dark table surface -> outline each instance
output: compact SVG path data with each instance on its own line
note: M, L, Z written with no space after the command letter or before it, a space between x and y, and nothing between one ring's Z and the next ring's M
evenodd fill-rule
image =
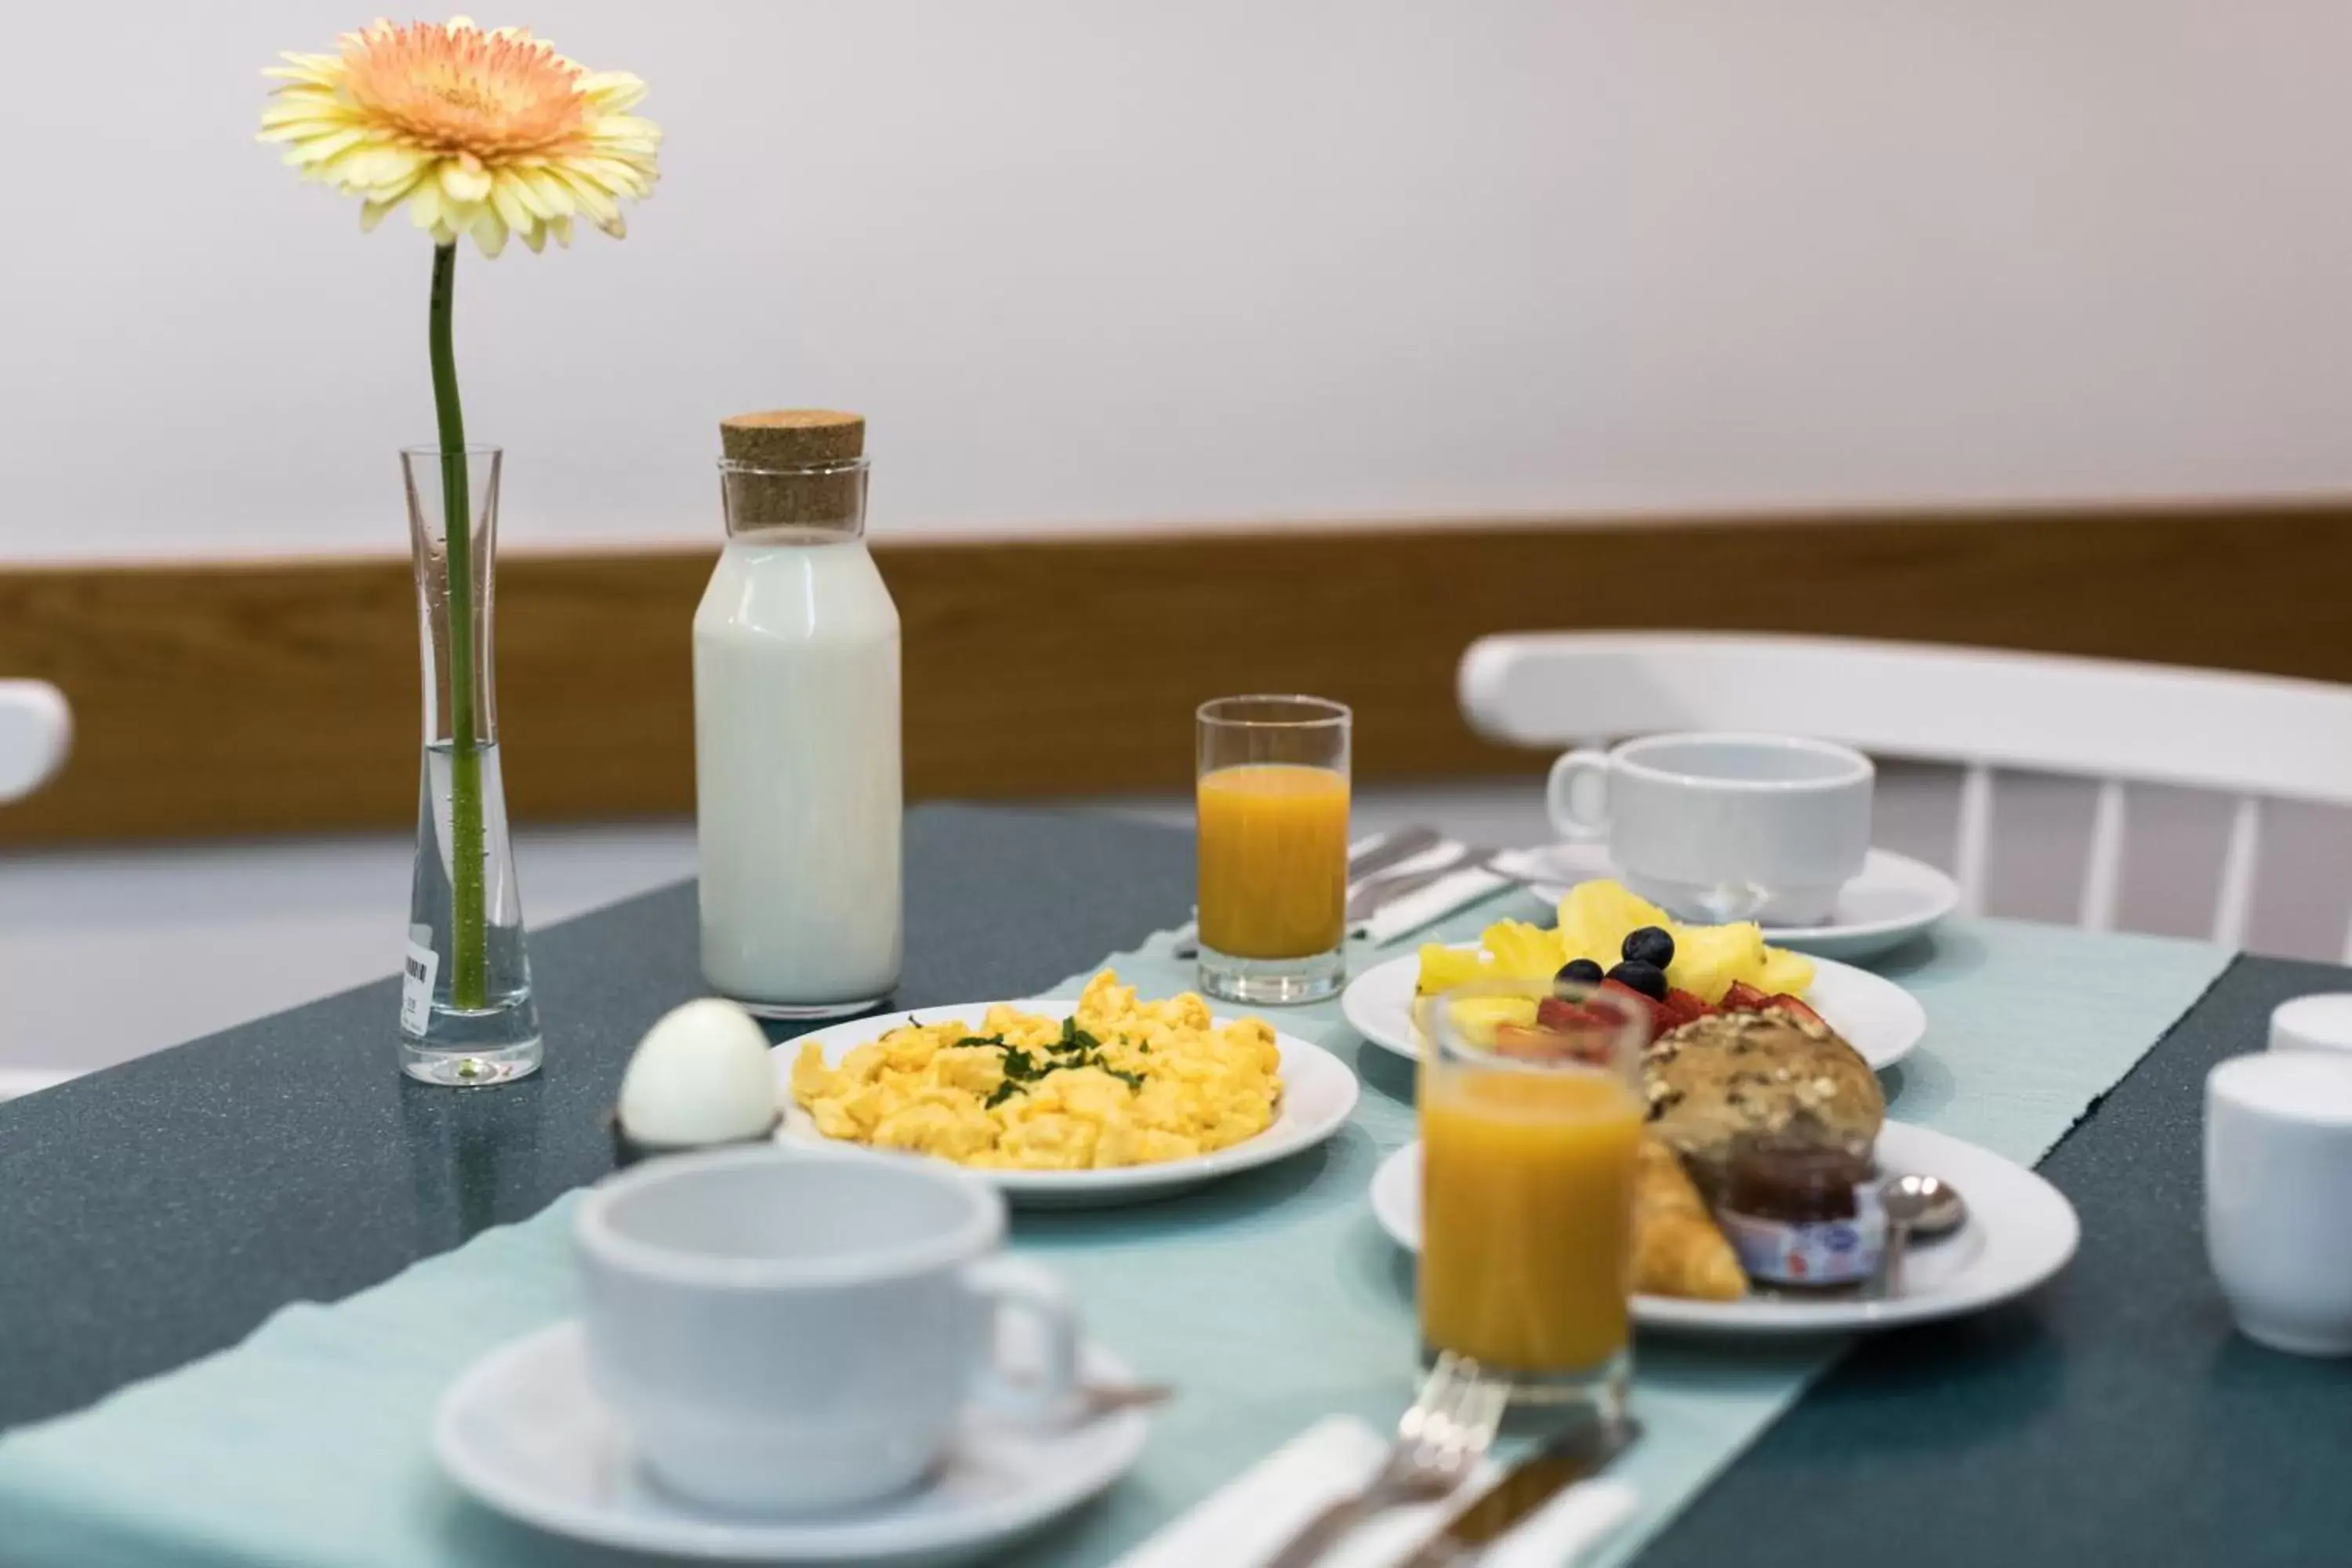
M2242 958L2042 1165L2082 1213L2084 1247L2070 1269L2030 1300L1959 1321L1867 1339L1685 1510L1641 1558L1651 1565L2352 1563L2352 1363L2288 1358L2235 1336L2205 1267L2200 1231L2201 1077L2212 1061L2259 1046L2268 1009L2285 995L2352 985L2341 969ZM0 1106L0 1427L59 1413L239 1340L286 1301L342 1298L495 1224L523 1217L610 1167L598 1114L612 1102L629 1048L657 1015L698 992L690 887L647 895L536 933L532 954L549 1044L548 1067L525 1086L462 1093L404 1083L391 1067L397 982L373 984ZM1036 989L1181 918L1192 882L1189 836L1097 816L930 807L909 816L906 1006Z

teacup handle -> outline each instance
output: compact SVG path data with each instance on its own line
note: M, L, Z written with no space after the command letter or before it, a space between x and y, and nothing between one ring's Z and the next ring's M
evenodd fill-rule
M1611 760L1605 751L1580 748L1563 754L1553 764L1547 783L1546 807L1552 827L1565 839L1588 841L1604 839L1609 834L1605 797ZM1591 774L1599 787L1600 810L1593 812L1580 811L1578 799L1579 785Z
M992 1365L982 1392L990 1403L1019 1414L1045 1415L1076 1399L1079 1390L1078 1359L1081 1323L1063 1282L1049 1269L1023 1259L997 1254L965 1266L964 1282L977 1293L992 1300L999 1313L1009 1310L1024 1312L1035 1321L1044 1331L1045 1352L1043 1371L1036 1378L1013 1379L1001 1365Z

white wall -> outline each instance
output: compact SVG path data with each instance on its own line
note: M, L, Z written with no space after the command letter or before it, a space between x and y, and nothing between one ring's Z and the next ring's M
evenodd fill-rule
M2298 491L2352 487L2351 9L2337 0L536 0L479 18L529 23L588 65L636 70L668 135L663 183L624 241L464 264L459 321L473 434L508 444L510 541L711 538L716 417L781 402L834 402L874 416L877 521L905 531L1286 518ZM14 5L0 125L11 149L0 286L0 559L404 548L392 448L430 433L423 344L427 248L404 226L362 237L352 204L296 183L250 135L274 50L323 48L371 3Z

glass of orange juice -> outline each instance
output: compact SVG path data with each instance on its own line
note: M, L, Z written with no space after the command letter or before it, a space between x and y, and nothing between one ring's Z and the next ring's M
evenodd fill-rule
M1631 1373L1630 1316L1632 1244L1638 1148L1646 1114L1638 1079L1646 1024L1624 997L1568 983L1495 981L1470 984L1429 999L1423 1019L1430 1047L1420 1071L1418 1111L1423 1146L1423 1218L1418 1299L1425 1355L1450 1350L1511 1384L1515 1403L1588 1405L1608 1419L1622 1415Z
M1197 714L1198 914L1201 987L1212 995L1255 1005L1301 1003L1334 995L1343 982L1349 804L1350 711L1343 705L1307 696L1246 696L1203 703Z

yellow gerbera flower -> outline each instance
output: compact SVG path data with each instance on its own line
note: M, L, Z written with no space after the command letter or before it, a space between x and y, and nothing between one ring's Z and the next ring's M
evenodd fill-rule
M651 121L626 112L645 96L645 84L628 72L589 72L520 27L486 32L460 16L446 24L373 22L364 31L342 35L337 55L284 54L287 64L264 73L282 80L262 117L262 140L289 143L284 160L309 177L361 198L365 228L405 200L416 225L444 246L468 233L487 256L497 257L511 231L537 252L550 233L567 246L575 215L618 238L625 232L618 198L646 196L654 182L661 132Z

